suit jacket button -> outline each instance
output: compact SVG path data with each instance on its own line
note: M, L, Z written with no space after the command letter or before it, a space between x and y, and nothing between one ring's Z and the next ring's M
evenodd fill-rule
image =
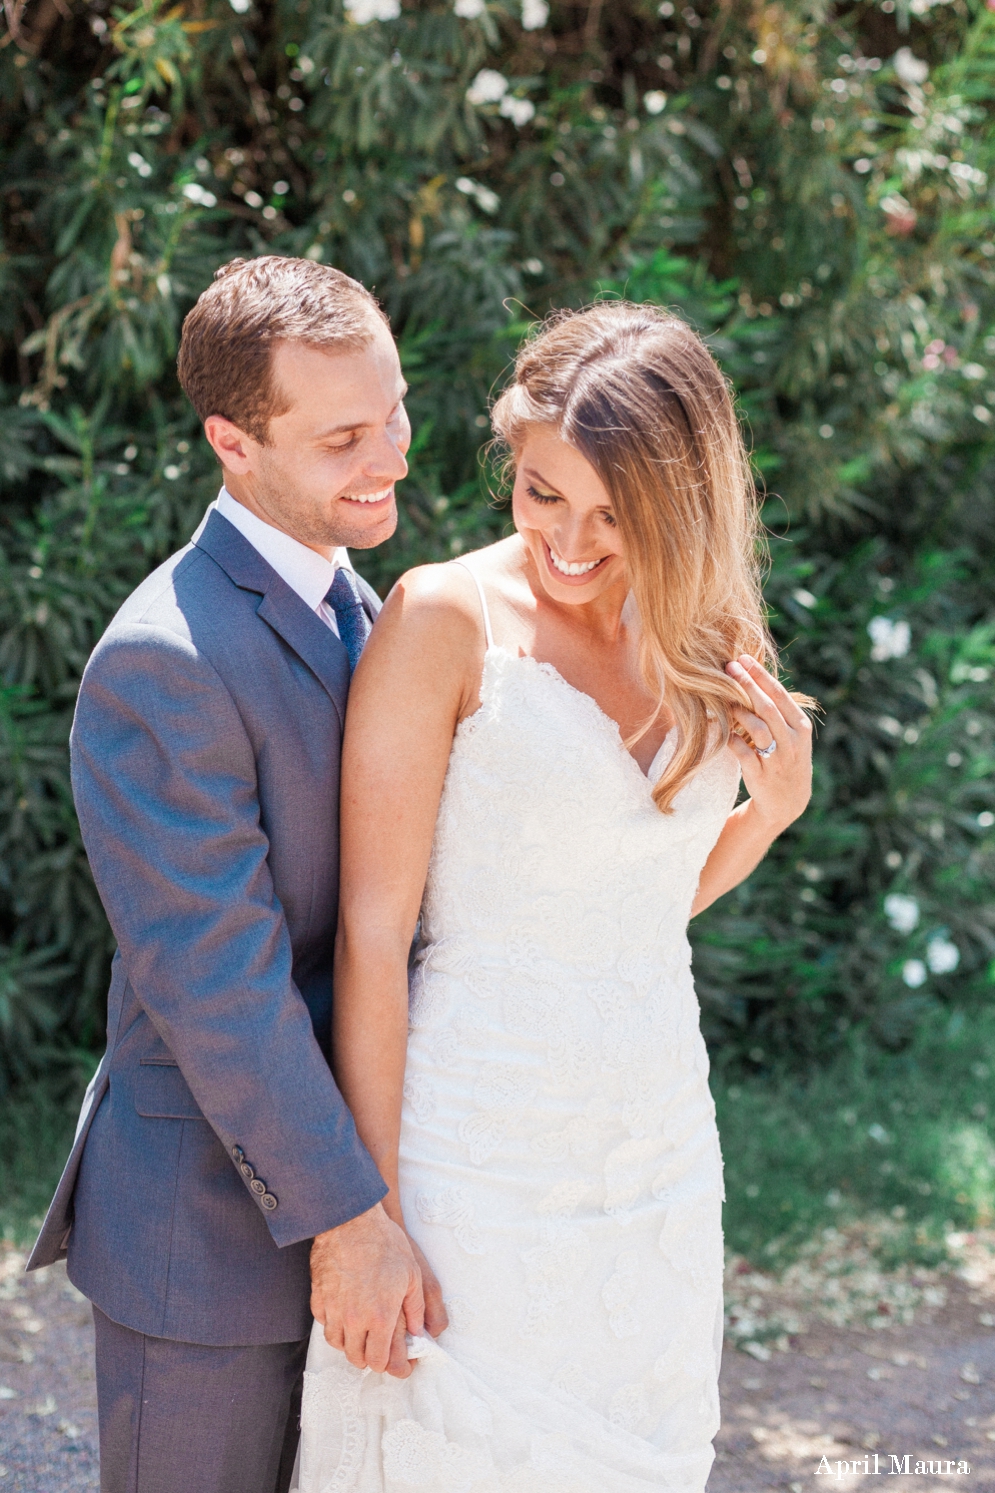
M266 1194L266 1185L260 1178L253 1178L250 1183L250 1188L253 1193L259 1196Z
M231 1153L233 1160L237 1163L241 1163L245 1158L245 1154L243 1150L240 1146L236 1145L232 1147Z
M240 1165L240 1169L241 1173L246 1180L250 1182L255 1176L255 1172L251 1165L243 1160Z
M265 1192L260 1199L261 1204L267 1211L271 1211L277 1208L278 1204L277 1198L269 1192Z

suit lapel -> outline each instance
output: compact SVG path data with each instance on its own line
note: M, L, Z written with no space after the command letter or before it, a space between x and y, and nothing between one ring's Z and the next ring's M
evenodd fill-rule
M347 651L336 635L279 576L242 534L215 510L195 544L209 554L239 588L261 594L256 613L308 666L329 694L344 725L350 670Z
M337 635L277 576L276 583L261 600L257 613L309 667L326 689L335 704L343 726L350 680L350 665L347 651Z

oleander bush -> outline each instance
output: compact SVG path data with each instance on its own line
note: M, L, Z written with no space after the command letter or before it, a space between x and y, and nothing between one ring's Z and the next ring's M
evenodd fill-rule
M471 550L506 527L497 480L482 458L488 402L527 326L550 307L616 294L673 305L706 334L738 391L771 532L770 615L793 682L822 700L814 805L745 885L695 923L696 967L713 1054L736 1069L820 1062L854 1035L899 1049L943 1010L985 1002L995 955L995 720L990 693L995 660L995 225L992 214L995 13L973 0L697 0L681 8L666 0L241 0L11 0L0 50L0 1021L3 1081L47 1071L71 1081L99 1041L110 939L82 854L68 783L66 741L79 672L117 604L148 570L187 539L217 485L217 472L175 382L174 361L181 318L218 265L235 256L284 251L336 263L374 287L392 318L410 385L415 439L398 535L363 564L381 590L407 565Z

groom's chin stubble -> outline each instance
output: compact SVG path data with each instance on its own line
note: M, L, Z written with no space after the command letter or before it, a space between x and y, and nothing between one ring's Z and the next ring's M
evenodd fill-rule
M378 546L394 535L398 522L396 501L392 501L390 506L376 522L371 523L368 517L365 524L358 514L354 517L342 503L337 504L334 519L334 531L325 542L351 549L370 549Z

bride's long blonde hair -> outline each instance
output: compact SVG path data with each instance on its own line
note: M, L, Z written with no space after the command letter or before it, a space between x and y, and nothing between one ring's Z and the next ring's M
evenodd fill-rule
M491 414L496 435L516 457L531 426L550 425L589 461L610 494L641 625L640 668L660 711L665 700L677 726L677 746L652 793L664 813L701 764L725 743L732 723L731 710L746 704L746 696L725 671L725 664L745 651L774 671L777 657L766 625L760 582L764 551L748 458L726 380L703 342L684 321L653 306L604 301L581 311L554 313L525 343L517 357L513 382L500 394Z

